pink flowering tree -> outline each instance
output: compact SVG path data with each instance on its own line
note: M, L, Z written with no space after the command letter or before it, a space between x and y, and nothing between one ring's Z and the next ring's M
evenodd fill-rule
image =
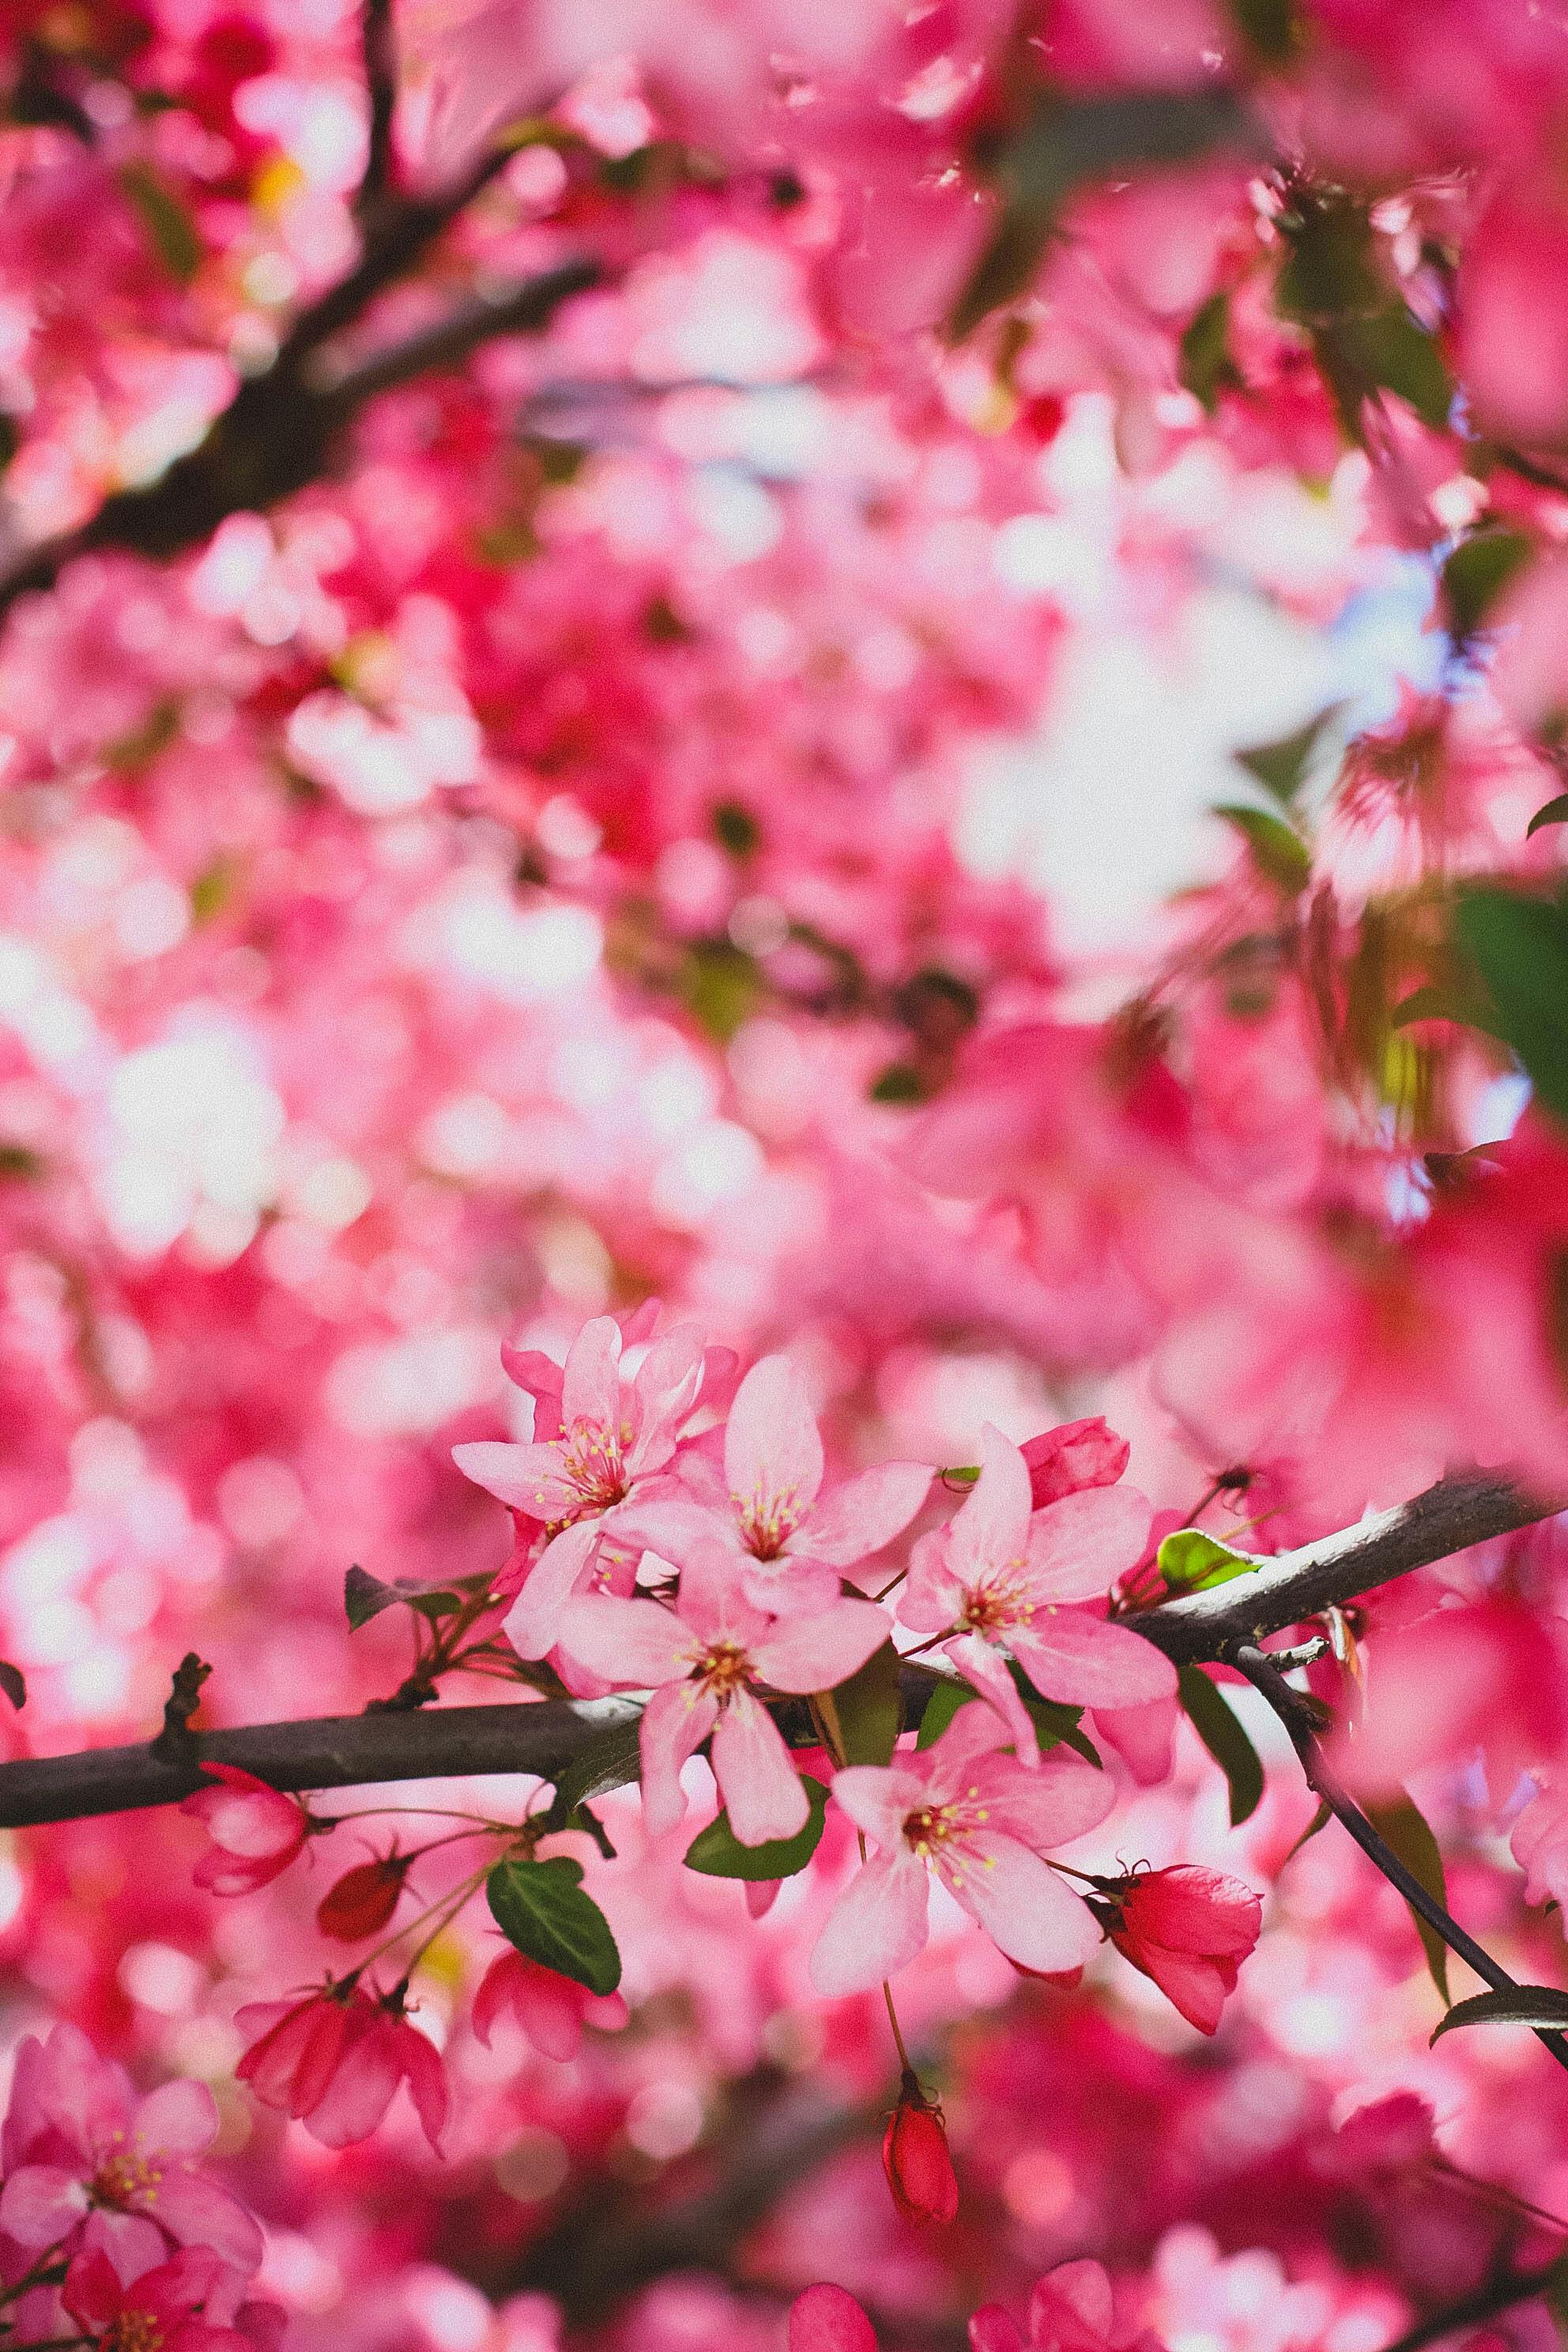
M0 2342L75 2352L1545 2352L1568 2273L1568 30L1537 0L1056 0L582 5L524 0L10 0L0 44Z

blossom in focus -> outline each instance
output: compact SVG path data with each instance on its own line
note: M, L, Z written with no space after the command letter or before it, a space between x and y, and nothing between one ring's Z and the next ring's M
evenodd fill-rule
M263 2103L303 2122L306 2130L325 2146L338 2148L367 2137L381 2122L401 2082L406 2081L426 2137L437 2153L449 2100L445 2070L432 2042L406 2020L397 1993L375 2000L355 1985L327 1986L299 2001L251 2004L237 2012L236 2024L250 2042L235 2072Z
M1065 1496L1088 1488L1114 1486L1125 1473L1131 1453L1129 1444L1110 1428L1103 1416L1093 1416L1053 1428L1024 1443L1020 1450L1029 1471L1032 1509L1037 1510Z
M123 2284L106 2254L95 2250L80 2254L70 2263L62 2290L63 2305L83 2332L111 2352L250 2352L279 2333L284 2315L273 2305L240 2305L236 2289L242 2283L208 2247L189 2248ZM224 2311L245 2326L225 2324L216 2315Z
M1239 1966L1256 1946L1261 1924L1260 1898L1238 1881L1197 1864L1180 1864L1170 1868L1137 1873L1104 1889L1110 1914L1109 1938L1132 1965L1155 1982L1186 2020L1208 2035L1216 2031L1225 1998L1236 1989Z
M787 2319L787 2352L877 2352L877 2337L867 2315L852 2295L837 2284L824 2282L808 2287L792 2302Z
M913 2073L904 2073L899 2100L886 2128L882 2148L883 2168L897 2208L905 2219L915 2223L950 2223L957 2213L958 2188L941 2111L924 2094Z
M1049 1848L1077 1838L1103 1820L1115 1801L1109 1776L1076 1757L1053 1752L1030 1768L1000 1752L1012 1742L1012 1727L984 1704L970 1704L927 1752L897 1757L890 1767L850 1767L837 1773L832 1788L837 1801L878 1848L838 1898L812 1955L811 1974L819 1990L830 1997L870 1988L909 1964L928 1940L929 1875L933 1873L1009 1958L1028 1969L1052 1974L1083 1965L1099 1939L1090 1912L1041 1858Z
M495 2021L501 2013L510 2013L527 2040L543 2055L565 2063L576 2055L585 2024L605 2032L618 2031L627 2023L628 2011L620 1993L601 1996L510 1948L492 1960L473 1997L471 2014L473 2032L488 2049Z
M588 1593L572 1603L562 1619L562 1646L573 1659L616 1685L653 1690L640 1724L644 1816L655 1835L676 1825L686 1811L679 1769L711 1732L713 1771L737 1840L750 1845L795 1835L809 1817L806 1795L783 1739L752 1685L798 1696L832 1688L858 1670L888 1636L889 1619L873 1602L840 1598L809 1614L773 1618L744 1596L733 1554L712 1541L698 1546L680 1572L678 1602L672 1610L655 1601Z
M120 2271L135 2272L163 2262L172 2244L201 2245L248 2275L262 2261L262 2240L256 2222L238 2200L195 2169L217 2136L218 2117L212 2094L204 2084L176 2079L138 2099L122 2068L100 2057L79 2029L62 2022L44 2041L29 2035L19 2045L0 2153L6 2180L0 2195L0 2231L28 2251L56 2246L107 2254Z
M306 1806L241 1769L208 1760L203 1767L220 1785L204 1788L184 1801L180 1811L203 1822L213 1845L195 1864L195 1883L220 1895L249 1893L283 1873L297 1857L314 1825Z
M896 1461L866 1470L823 1494L824 1450L803 1374L787 1357L773 1354L756 1362L739 1385L724 1428L721 1471L704 1448L694 1448L681 1462L681 1477L697 1500L693 1510L673 1501L651 1507L647 1540L679 1559L693 1537L717 1530L742 1556L747 1598L772 1611L819 1607L838 1598L841 1574L850 1574L904 1530L924 1502L933 1473L928 1465Z
M1122 1486L1089 1486L1031 1514L1029 1470L1020 1449L990 1424L983 1431L981 1476L948 1527L921 1538L914 1548L909 1581L899 1605L900 1622L926 1635L949 1633L945 1653L1011 1727L1021 1757L1037 1754L1035 1728L995 1644L1005 1643L1038 1691L1051 1699L1118 1710L1173 1697L1175 1669L1139 1634L1072 1605L1099 1597L1143 1556L1152 1516L1145 1497Z

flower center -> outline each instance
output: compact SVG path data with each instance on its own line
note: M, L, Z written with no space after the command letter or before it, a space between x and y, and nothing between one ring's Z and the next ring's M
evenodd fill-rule
M100 2340L100 2352L158 2352L164 2341L163 2329L152 2313L142 2310L132 2310L120 2314Z
M740 1519L746 1548L760 1560L776 1559L803 1517L795 1490L792 1488L773 1496L756 1492L747 1499L731 1494L731 1499Z
M622 1450L633 1433L628 1427L611 1428L595 1423L577 1421L567 1438L556 1441L562 1447L563 1477L576 1488L579 1498L577 1517L603 1510L624 1499L627 1491Z
M694 1665L694 1676L705 1692L722 1702L749 1681L752 1664L745 1650L732 1640L721 1638L710 1643L699 1655Z
M935 1805L928 1804L910 1811L902 1824L902 1836L917 1856L937 1871L951 1885L959 1885L972 1864L964 1850L972 1837L989 1821L989 1808L979 1802L980 1790L973 1785L962 1797ZM990 1857L982 1857L985 1866L990 1867Z
M1012 1625L1028 1622L1035 1614L1035 1603L1027 1597L1021 1583L1002 1571L967 1590L959 1622L963 1630L986 1633L1003 1630Z
M100 2168L91 2184L91 2195L97 2204L118 2210L128 2210L133 2203L154 2204L163 2168L143 2157L124 2152L111 2157Z

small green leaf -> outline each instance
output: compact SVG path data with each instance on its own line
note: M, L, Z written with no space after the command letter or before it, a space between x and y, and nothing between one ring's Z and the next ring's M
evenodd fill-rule
M1428 1824L1407 1793L1401 1790L1396 1797L1366 1808L1369 1819L1393 1851L1433 1898L1447 1908L1446 1874L1441 1852ZM1421 1940L1433 1982L1447 2005L1451 2000L1447 1974L1447 1947L1432 1925L1411 1906L1412 1918Z
M493 1918L518 1952L601 1995L616 1991L621 1978L621 1959L610 1926L597 1905L581 1889L582 1865L565 1856L542 1861L509 1858L497 1864L487 1879L487 1895Z
M1229 0L1231 16L1260 59L1274 65L1288 58L1300 34L1291 0Z
M1456 917L1458 938L1479 970L1498 1013L1498 1029L1521 1062L1542 1105L1560 1119L1568 1120L1568 897L1547 900L1480 884L1462 890Z
M1439 432L1447 426L1453 400L1453 382L1436 344L1402 301L1394 301L1371 316L1342 319L1330 331L1352 369L1376 387L1390 391L1405 400L1431 428Z
M419 1583L416 1580L400 1579L387 1583L355 1565L347 1570L344 1580L344 1609L351 1631L355 1631L391 1606L401 1604L415 1609L433 1622L456 1612L461 1604L460 1596L449 1588Z
M1287 895L1295 896L1304 888L1310 876L1311 857L1309 846L1289 824L1269 812L1242 803L1217 804L1213 812L1243 835L1261 876Z
M202 242L190 212L161 178L142 163L131 163L121 166L119 174L120 185L138 214L150 241L173 277L183 285L192 281L205 256Z
M1531 819L1526 829L1526 839L1531 837L1538 830L1550 826L1568 823L1568 792L1554 797L1539 809Z
M43 1156L30 1147L11 1141L0 1141L0 1181L34 1181L44 1173L46 1165Z
M1182 1705L1204 1745L1226 1774L1229 1787L1231 1824L1235 1827L1248 1819L1261 1799L1264 1784L1263 1768L1248 1734L1215 1683L1195 1664L1178 1668L1179 1692Z
M1278 740L1237 751L1233 756L1283 807L1289 808L1308 774L1321 738L1343 707L1337 702L1325 708L1302 728Z
M967 1465L946 1467L938 1473L940 1479L953 1486L973 1486L980 1477L980 1465Z
M555 1810L563 1822L578 1807L640 1778L640 1712L605 1727L555 1778Z
M868 1089L868 1099L883 1104L905 1105L918 1103L925 1098L927 1087L920 1070L910 1062L895 1061L885 1066Z
M749 1846L739 1842L731 1829L727 1811L723 1811L697 1836L684 1857L687 1867L705 1874L763 1883L782 1879L797 1874L807 1865L822 1838L828 1790L813 1777L802 1775L810 1810L806 1824L795 1836Z
M1568 2028L1568 1993L1554 1988L1522 1985L1500 1990L1492 1990L1463 2000L1450 2009L1430 2036L1432 2043L1450 2030L1482 2023L1518 2023L1546 2030Z
M1237 1552L1200 1529L1185 1528L1173 1531L1163 1539L1155 1561L1170 1592L1180 1593L1207 1589L1255 1570L1260 1563L1255 1559Z
M710 822L713 834L720 845L734 858L742 859L752 856L761 845L762 827L755 814L741 802L727 801L719 803L712 809Z
M1210 296L1198 309L1181 337L1178 353L1178 379L1184 388L1193 393L1210 416L1215 413L1221 390L1243 388L1243 380L1229 347L1230 298L1223 289Z
M1333 1817L1331 1810L1325 1801L1320 1801L1311 1820L1292 1845L1280 1866L1281 1870L1303 1847L1306 1843L1321 1831Z
M888 1765L902 1724L900 1678L901 1661L891 1642L884 1643L857 1672L831 1694L846 1759L850 1765Z
M1492 529L1476 532L1455 546L1442 567L1441 583L1454 635L1461 640L1472 636L1482 625L1493 602L1531 555L1533 543L1526 534L1513 530Z
M1008 1661L1008 1669L1035 1726L1038 1744L1043 1752L1058 1744L1068 1746L1099 1769L1102 1769L1099 1752L1080 1728L1082 1708L1043 1698L1034 1691L1016 1661ZM917 1735L917 1749L927 1749L943 1734L962 1706L980 1696L969 1684L945 1677L934 1687L923 1711Z

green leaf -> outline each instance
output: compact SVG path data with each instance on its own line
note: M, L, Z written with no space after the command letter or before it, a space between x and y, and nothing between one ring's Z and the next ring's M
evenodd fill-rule
M1044 97L1022 129L996 144L984 164L1003 200L995 229L952 310L947 330L951 341L959 341L994 309L1024 291L1035 275L1065 201L1084 182L1122 178L1143 167L1181 164L1219 148L1258 149L1260 136L1231 91L1218 87L1188 90L1115 92L1070 100Z
M1369 1819L1400 1860L1436 1901L1447 1907L1446 1873L1440 1849L1427 1822L1407 1793L1403 1790L1395 1797L1366 1808ZM1434 1983L1446 2004L1451 2002L1447 1974L1447 1947L1432 1925L1411 1906L1411 1916L1419 1936Z
M1333 1817L1331 1810L1324 1800L1320 1801L1311 1819L1285 1856L1280 1868L1299 1853L1308 1842L1320 1832Z
M1297 42L1300 31L1291 0L1229 0L1231 16L1259 58L1274 65L1287 59Z
M1475 532L1454 548L1442 567L1441 581L1454 635L1462 639L1475 635L1495 599L1531 554L1533 542L1526 534L1514 530L1492 529Z
M802 1775L810 1810L806 1825L794 1837L748 1846L739 1842L731 1827L728 1813L723 1811L697 1836L684 1857L686 1866L705 1874L756 1882L771 1882L795 1874L807 1865L822 1838L828 1790L812 1776Z
M1568 792L1553 797L1533 814L1526 828L1527 839L1544 827L1568 823Z
M847 1761L852 1765L888 1765L902 1724L900 1677L901 1660L890 1641L883 1643L857 1673L835 1689L831 1696Z
M1339 320L1331 330L1341 361L1374 386L1389 391L1406 401L1426 425L1439 432L1447 426L1453 400L1453 382L1436 344L1403 302L1395 300L1372 316Z
M346 1571L344 1581L345 1613L351 1631L355 1631L391 1606L401 1604L418 1611L433 1622L456 1612L461 1604L460 1595L449 1588L425 1584L405 1578L385 1582L355 1565Z
M1451 2007L1430 2036L1432 2043L1450 2030L1483 2023L1518 2023L1546 2030L1568 2028L1568 1993L1554 1988L1522 1985L1501 1990L1491 1990L1462 2000Z
M640 1711L606 1727L555 1777L555 1811L561 1816L563 1825L576 1809L616 1789L637 1780L640 1775Z
M1263 877L1289 897L1298 895L1310 879L1311 856L1308 845L1290 825L1271 813L1243 803L1217 804L1213 812L1230 824L1245 838L1255 864Z
M1248 1734L1215 1683L1195 1664L1178 1668L1179 1693L1182 1704L1204 1745L1226 1774L1229 1787L1231 1824L1236 1827L1250 1817L1261 1799L1264 1784L1263 1768Z
M519 1952L603 1996L616 1990L621 1976L620 1956L608 1923L598 1906L581 1889L582 1866L565 1856L541 1862L513 1857L499 1862L487 1879L487 1897L497 1926Z
M1498 1030L1517 1055L1545 1108L1568 1121L1568 898L1543 899L1479 884L1462 890L1456 917L1458 938L1478 968L1498 1012Z
M1156 1564L1170 1591L1179 1593L1208 1589L1256 1570L1260 1563L1254 1558L1237 1552L1200 1529L1185 1528L1173 1531L1163 1539L1156 1556Z
M912 1063L895 1061L885 1066L868 1089L868 1098L878 1103L901 1105L919 1103L924 1099L928 1090L921 1072Z
M1100 1755L1080 1727L1083 1708L1044 1698L1035 1692L1016 1662L1008 1660L1009 1672L1036 1727L1037 1740L1042 1751L1059 1744L1066 1745L1099 1769L1102 1769ZM969 1684L945 1677L935 1687L926 1704L917 1735L917 1749L927 1749L942 1735L963 1706L980 1696Z
M1231 352L1229 342L1230 297L1223 289L1210 296L1198 309L1181 337L1178 354L1178 379L1184 388L1193 393L1210 416L1215 413L1221 390L1243 388L1243 379Z
M1278 740L1237 751L1233 756L1282 806L1289 808L1299 792L1310 768L1321 738L1343 708L1337 702L1321 710L1302 728Z
M204 246L190 213L162 179L142 163L131 163L121 166L118 175L121 187L135 209L152 245L171 274L182 286L193 280L204 257Z

